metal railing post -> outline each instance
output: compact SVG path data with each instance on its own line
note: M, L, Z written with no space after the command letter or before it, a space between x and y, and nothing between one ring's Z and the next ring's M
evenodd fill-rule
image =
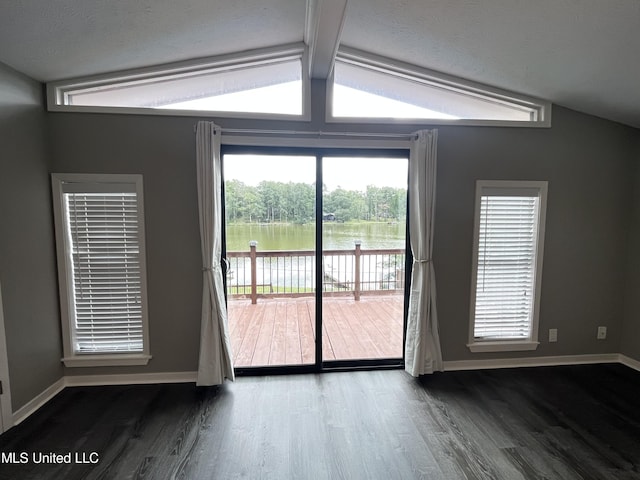
M257 241L249 241L250 251L251 278L251 304L257 304L257 266L256 253Z
M355 301L360 301L360 296L361 282L360 275L361 267L360 263L361 255L361 248L362 240L355 240L355 256L354 277L355 275L354 282L354 293Z

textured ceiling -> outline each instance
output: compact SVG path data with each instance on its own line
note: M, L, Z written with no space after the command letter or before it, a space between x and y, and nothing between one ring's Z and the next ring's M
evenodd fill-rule
M0 61L40 81L49 81L235 52L302 41L305 24L306 5L304 0L47 0L0 0Z
M640 0L348 0L340 42L344 45L490 85L541 98L581 111L640 127ZM305 0L0 0L0 61L40 81L48 81L209 56L302 41L304 37L306 5ZM330 9L332 0L308 0L322 3Z

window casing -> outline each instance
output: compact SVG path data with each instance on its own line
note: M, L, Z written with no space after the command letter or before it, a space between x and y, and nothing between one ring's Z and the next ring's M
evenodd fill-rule
M143 193L142 175L106 175L52 174L52 180L58 261L64 355L65 366L143 365L150 359L148 333Z
M509 181L478 181L476 185L476 196L470 326L469 349L474 352L488 351L533 350L538 346L538 326L547 188L547 182Z

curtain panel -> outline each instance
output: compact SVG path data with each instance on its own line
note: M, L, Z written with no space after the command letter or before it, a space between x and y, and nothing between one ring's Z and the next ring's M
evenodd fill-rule
M409 169L409 197L410 244L413 257L413 262L405 348L405 370L414 377L443 370L443 364L438 329L435 272L432 255L433 249L437 161L437 130L424 130L417 133L417 138L413 141L410 152Z
M224 292L221 264L222 231L221 206L222 199L221 190L221 167L220 144L221 129L211 122L200 121L196 127L196 144L197 182L202 261L203 291L200 346L197 376L197 385L202 386L222 384L226 379L234 380L234 374L229 336L228 321Z

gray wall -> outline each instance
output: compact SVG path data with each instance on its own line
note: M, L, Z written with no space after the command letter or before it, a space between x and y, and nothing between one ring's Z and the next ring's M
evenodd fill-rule
M446 360L497 358L508 356L553 355L571 355L619 352L622 327L628 212L632 186L630 176L638 133L633 129L554 106L552 129L461 129L441 128L439 139L439 163L435 251L434 255L438 290L440 328L444 355ZM549 184L540 316L540 345L536 351L517 354L471 354L466 347L468 332L474 192L475 179L547 180ZM607 340L595 340L598 325L608 326ZM548 328L558 328L558 343L548 343Z
M199 346L200 318L202 296L200 246L197 204L194 120L185 118L140 117L129 115L50 114L50 129L52 145L53 171L59 173L143 173L147 262L148 296L151 353L153 357L147 367L95 368L66 368L66 375L82 375L102 373L167 372L196 371Z
M12 406L15 411L62 377L60 327L51 203L46 135L46 116L43 105L41 85L0 64L0 280L2 285L12 399Z
M640 244L640 144L636 152L636 162L630 175L633 179L634 184L629 223L629 232L626 295L625 300L625 312L621 342L621 353L640 362Z
M628 211L632 190L631 172L638 135L636 130L562 108L555 107L552 129L465 127L439 127L439 161L435 253L442 345L445 360L457 360L540 355L571 355L619 352L622 333ZM88 369L67 369L65 374L132 372L195 371L197 362L201 285L193 129L196 119L111 115L54 113L49 115L54 172L142 173L144 177L148 260L151 349L154 358L147 367ZM536 352L493 354L472 354L467 350L475 179L510 179L549 180L549 189L540 326L542 343ZM323 125L317 124L282 124L283 128L340 129L339 125ZM267 124L221 120L223 127L274 127ZM606 341L596 341L596 326L605 325L610 329ZM550 344L546 342L548 328L558 328L558 343ZM347 130L360 130L368 127L350 125ZM371 131L380 131L383 126L373 126Z

